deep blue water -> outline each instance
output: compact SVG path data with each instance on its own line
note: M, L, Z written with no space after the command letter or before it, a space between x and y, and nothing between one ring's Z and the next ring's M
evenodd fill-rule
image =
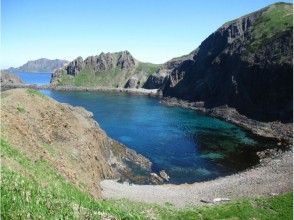
M51 75L53 73L49 73L41 72L43 73L33 72L25 72L19 71L21 72L15 72L14 74L18 76L22 79L25 84L30 84L43 85L48 84L50 83Z
M157 99L144 96L137 96L121 93L87 92L72 92L45 90L44 93L60 102L64 102L76 106L82 106L93 113L95 119L106 132L109 136L142 154L150 159L153 163L152 169L155 171L165 170L171 178L171 183L181 183L207 180L226 175L248 168L258 162L255 152L264 145L236 126L214 118L205 116L194 111L175 107L169 107L164 105Z

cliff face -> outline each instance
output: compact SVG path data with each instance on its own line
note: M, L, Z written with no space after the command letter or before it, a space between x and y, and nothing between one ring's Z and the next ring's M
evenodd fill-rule
M69 62L65 60L60 60L58 59L52 60L44 58L41 58L41 59L30 61L29 61L25 64L17 68L14 68L12 67L6 70L9 72L15 72L19 71L34 72L52 72L62 67Z
M126 87L128 88L133 87L141 87L144 83L149 75L156 71L157 65L148 63L143 63L138 61L127 51L121 51L123 52L111 53L102 53L97 56L90 56L83 60L83 58L79 57L71 62L66 66L54 72L52 76L51 84L56 85L90 86ZM134 81L135 78L136 83L128 83L129 80Z
M19 151L22 155L35 163L45 163L68 181L85 190L95 196L100 196L100 190L99 181L106 178L118 178L123 180L135 182L146 181L151 178L150 174L151 164L149 160L111 139L106 134L92 118L92 113L80 107L73 107L69 105L59 103L52 99L34 90L28 89L13 89L1 93L1 140L11 146L10 152ZM19 163L14 156L10 153L1 156L1 165L6 166L12 166L12 169L21 172L24 168L27 175L33 175L32 171L25 168L23 163ZM140 172L140 174L133 172L133 169Z
M143 86L143 88L148 89L163 89L163 86L166 84L168 76L172 73L173 70L177 68L181 65L183 61L192 60L196 52L197 54L197 49L193 51L190 54L175 58L161 65L160 66L156 72L149 76L147 80Z
M193 58L184 60L174 68L170 72L161 86L164 96L170 96L191 101L203 101L205 106L209 108L218 106L227 105L236 109L241 113L251 118L263 121L269 121L280 120L284 122L292 122L292 108L293 102L292 91L293 87L292 83L293 75L292 68L293 38L292 34L293 20L292 4L278 3L225 24L207 38L194 53Z

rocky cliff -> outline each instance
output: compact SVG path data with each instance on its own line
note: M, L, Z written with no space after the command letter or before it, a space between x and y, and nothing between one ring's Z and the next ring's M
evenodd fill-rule
M146 80L148 76L156 71L159 66L154 64L148 63L143 63L138 61L127 51L121 51L123 52L109 53L101 53L100 55L87 57L84 61L82 57L78 57L63 68L59 69L52 74L51 84L56 85L87 86L91 87L95 86L116 87L120 87L135 88L142 87Z
M292 4L278 3L265 8L232 21L226 23L202 42L200 46L192 53L192 57L184 58L172 68L165 72L167 76L163 78L156 78L157 82L153 83L153 87L146 84L146 88L162 88L164 96L169 96L195 102L198 101L204 102L205 108L210 108L225 105L235 108L241 113L251 118L263 121L270 121L279 120L285 122L291 122L293 109L292 84L293 74L292 69L293 65L292 61L293 45L293 15ZM155 81L151 76L147 81Z
M62 67L69 62L65 60L56 59L52 60L44 58L41 58L41 59L30 61L21 66L16 68L12 67L11 67L5 71L10 72L12 72L11 73L20 71L31 72L52 72Z
M152 182L150 173L151 165L150 161L119 143L109 138L96 122L92 118L92 113L80 107L74 107L66 104L62 104L32 89L12 89L1 93L1 166L9 167L18 172L24 172L32 178L34 177L33 171L27 167L27 163L23 163L24 158L34 164L31 168L41 164L48 166L68 181L85 191L90 193L94 196L99 196L100 192L99 181L107 178L117 178L125 181L138 182ZM16 155L22 155L20 158Z

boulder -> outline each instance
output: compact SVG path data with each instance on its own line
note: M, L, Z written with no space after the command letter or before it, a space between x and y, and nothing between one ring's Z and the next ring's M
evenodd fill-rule
M169 176L166 172L165 170L161 170L159 173L160 177L164 179L165 181L169 181L170 177Z
M130 78L125 85L125 88L138 88L140 84L140 81L137 79L139 78L137 78L133 76L133 77Z

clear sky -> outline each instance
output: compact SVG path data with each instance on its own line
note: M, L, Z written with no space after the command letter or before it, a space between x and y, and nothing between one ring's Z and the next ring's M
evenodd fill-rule
M43 57L52 59L56 58L72 60L80 55L84 58L90 55L95 55L101 52L113 52L123 50L128 50L139 60L147 62L162 63L174 57L186 54L198 47L202 41L224 23L228 21L276 2L272 0L144 0L14 0L1 0L1 68L12 66L20 66L27 61Z

